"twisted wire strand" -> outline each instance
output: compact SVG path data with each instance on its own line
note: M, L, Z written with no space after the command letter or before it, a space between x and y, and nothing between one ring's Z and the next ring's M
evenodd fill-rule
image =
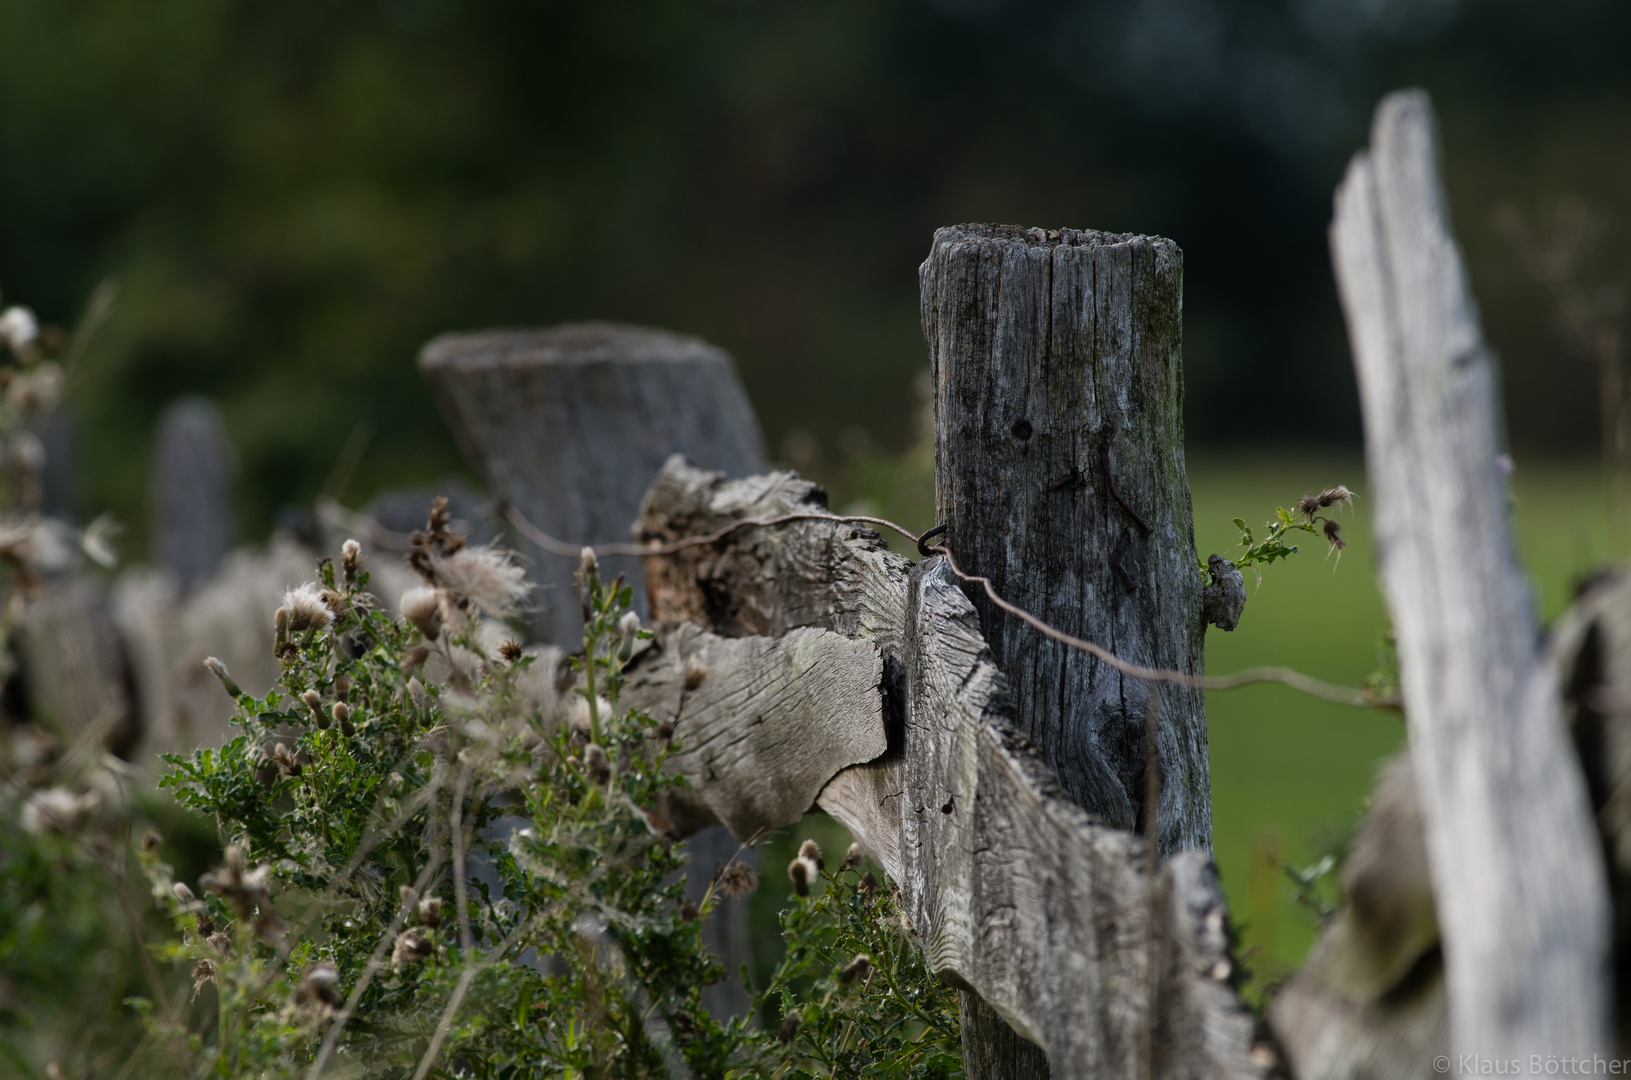
M857 523L888 529L911 541L924 555L943 557L949 570L963 582L979 586L994 605L1050 639L1090 655L1131 678L1204 690L1227 691L1258 683L1277 683L1324 701L1352 707L1398 709L1400 700L1357 688L1331 684L1284 666L1258 666L1222 676L1196 675L1172 669L1150 668L1121 658L1099 644L1062 631L1002 597L987 577L965 572L945 544L927 545L927 540L944 532L943 525L919 535L886 518L864 515L835 515L825 512L797 512L766 518L744 518L712 533L687 537L661 544L608 543L578 546L551 536L532 523L513 505L492 502L479 509L481 520L500 516L540 549L556 556L578 558L586 549L598 556L660 556L716 543L744 529L773 527L797 521L824 521L836 524ZM353 529L381 548L405 551L410 547L408 536L384 528L376 520L349 510L326 497L317 503L318 515L337 527Z

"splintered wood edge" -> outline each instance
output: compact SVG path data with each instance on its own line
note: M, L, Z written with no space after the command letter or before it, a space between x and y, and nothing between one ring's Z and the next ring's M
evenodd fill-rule
M1059 793L1050 770L1011 725L1006 690L979 630L977 612L938 559L916 566L886 551L877 536L841 522L808 521L741 531L705 548L647 560L654 614L671 618L670 639L738 643L683 624L686 618L786 634L802 625L868 643L878 659L880 720L897 727L890 751L834 769L812 801L844 825L901 887L903 903L935 972L975 991L1022 1035L1046 1049L1056 1078L1137 1068L1155 1032L1156 1076L1258 1077L1263 1071L1251 1062L1252 1016L1232 987L1224 900L1205 852L1182 852L1167 861L1150 889L1141 837L1100 824ZM817 510L814 486L788 472L730 482L672 458L647 494L636 537L668 540L722 527L735 520ZM711 805L732 806L734 798L709 794L726 776L692 778ZM1152 960L1159 1009L1148 1027ZM740 722L740 714L719 713L718 722ZM839 683L866 683L846 673Z

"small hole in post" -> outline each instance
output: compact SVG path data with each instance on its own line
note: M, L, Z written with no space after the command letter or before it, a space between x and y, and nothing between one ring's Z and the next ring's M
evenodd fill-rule
M949 798L941 808L942 814L949 815L953 812L954 806L953 798Z
M1033 428L1028 419L1022 418L1014 423L1011 428L1011 432L1013 436L1021 441L1026 441L1033 435Z

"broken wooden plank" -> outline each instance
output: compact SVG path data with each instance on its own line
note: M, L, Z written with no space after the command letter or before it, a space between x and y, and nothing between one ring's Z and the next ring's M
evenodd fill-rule
M1147 1046L1155 1045L1154 1077L1249 1077L1262 1072L1251 1060L1253 1020L1232 987L1223 898L1205 852L1177 854L1158 871L1152 891L1141 836L1102 824L1063 794L1050 768L1013 726L1005 683L980 632L977 612L939 558L913 566L886 551L876 536L845 522L813 520L742 529L715 543L648 560L652 609L671 635L687 634L686 617L704 619L713 633L786 634L811 625L876 645L883 680L878 694L891 750L880 759L838 771L817 800L872 852L897 882L932 969L980 996L1025 1038L1044 1047L1054 1076L1141 1075ZM731 481L672 460L647 495L637 533L644 539L670 539L715 530L735 520L820 511L819 489L788 473ZM1153 959L1155 1011L1150 1010Z
M723 638L686 623L665 635L661 649L631 672L622 700L673 722L678 749L669 759L671 767L694 782L693 801L709 820L725 825L739 841L751 841L770 831L797 823L836 773L847 766L875 759L887 750L882 715L882 660L876 645L815 628L798 628L780 637ZM688 668L707 673L696 689L685 691Z
M1609 1055L1609 901L1581 772L1558 718L1558 689L1543 660L1532 602L1509 532L1507 488L1500 473L1496 373L1450 224L1438 173L1436 124L1425 92L1391 94L1377 107L1369 151L1356 154L1336 195L1331 247L1360 388L1381 577L1397 633L1404 700L1444 948L1454 1052L1494 1061Z

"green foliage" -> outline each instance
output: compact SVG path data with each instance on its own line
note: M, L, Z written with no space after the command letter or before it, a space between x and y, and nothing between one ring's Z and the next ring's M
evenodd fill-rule
M620 703L625 669L652 637L629 611L632 590L621 581L602 582L592 559L581 570L586 617L583 652L559 670L538 670L542 658L505 639L500 617L513 611L521 580L501 553L466 547L435 511L410 560L427 584L404 598L405 623L374 607L353 553L289 596L277 615L281 685L262 699L237 693L239 735L220 748L173 759L165 784L183 805L218 821L226 847L224 866L187 887L154 855L143 859L156 901L180 932L156 954L192 970L197 995L214 995L213 1013L146 1006L149 1068L205 1077L295 1077L320 1065L381 1076L589 1077L814 1075L953 1076L959 1063L954 997L929 976L889 897L861 887L852 862L784 916L789 952L760 1000L805 1018L804 1030L786 1042L744 1018L719 1021L701 1006L701 990L726 974L702 944L701 927L724 890L740 896L757 878L738 860L723 868L700 903L683 898L684 847L668 831L667 798L686 781L664 769L674 726ZM846 981L832 966L861 952L877 959L869 975Z
M790 1052L784 1078L853 1077L947 1078L962 1075L956 993L926 972L923 956L899 908L898 891L880 886L874 873L862 871L858 855L850 855L836 873L820 871L826 887L820 894L799 898L780 918L789 947L762 996L762 1003L776 1005Z
M1232 560L1240 570L1251 569L1261 584L1261 568L1296 554L1299 548L1287 541L1293 533L1299 532L1322 537L1327 541L1330 554L1339 555L1349 542L1341 535L1340 523L1320 512L1331 507L1351 504L1354 494L1344 486L1338 485L1316 493L1307 492L1298 502L1294 511L1278 505L1263 538L1258 540L1243 518L1236 517L1231 520L1239 533L1239 546L1243 552ZM1197 561L1203 580L1210 586L1212 579L1207 562L1197 554Z

